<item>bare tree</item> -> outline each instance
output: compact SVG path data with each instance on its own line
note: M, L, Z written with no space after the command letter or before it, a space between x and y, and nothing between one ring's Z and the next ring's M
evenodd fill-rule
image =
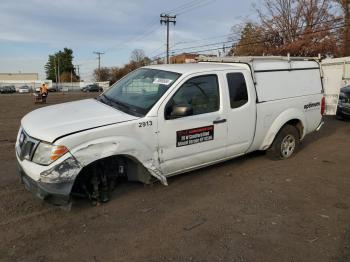
M241 25L240 27L236 26L231 29L232 34L240 34L241 36L239 42L233 45L233 48L230 50L229 55L246 55L250 56L261 55L264 53L265 47L263 39L264 39L261 28L260 26L251 22L247 22L242 29ZM234 41L234 39L231 40Z
M133 63L134 62L138 63L143 62L146 57L145 52L141 49L134 49L131 54L130 59Z
M350 0L333 0L336 2L335 3L339 4L342 9L343 13L344 20L345 24L344 23L343 38L343 42L342 40L343 48L343 55L346 56L350 56Z
M295 56L315 56L320 53L324 55L338 55L340 50L339 33L340 29L339 22L341 19L333 9L333 0L264 0L263 6L256 9L259 19L259 23L253 27L255 34L249 33L255 38L249 40L242 30L242 39L239 41L238 46L243 44L248 45L249 42L260 42L260 48L263 47L264 54L281 55L285 55L288 53ZM254 48L253 44L250 48Z
M101 67L100 71L98 68L94 70L93 74L95 81L99 82L104 81L109 81L110 79L110 68L105 67Z

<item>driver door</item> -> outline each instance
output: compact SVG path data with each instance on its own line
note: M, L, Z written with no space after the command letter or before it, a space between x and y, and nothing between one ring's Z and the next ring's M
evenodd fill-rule
M163 173L168 176L186 171L218 161L226 157L227 125L226 118L221 99L224 95L225 90L221 87L219 74L210 74L205 74L193 75L185 80L176 88L172 92L161 106L158 112L158 130L159 156ZM191 109L189 115L172 117L172 113L176 107L186 107Z

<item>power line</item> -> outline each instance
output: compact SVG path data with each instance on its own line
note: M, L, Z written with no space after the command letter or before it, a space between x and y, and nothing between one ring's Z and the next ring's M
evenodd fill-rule
M177 13L176 15L179 16L192 11L196 9L198 9L214 2L218 0L209 0L208 2L204 2L198 5L196 5L190 8L182 10L182 11Z
M206 38L205 38L194 40L183 41L175 43L174 46L177 45L183 45L183 44L199 42L204 41L215 39L217 39L233 36L234 34L235 33L231 33L229 34L219 35Z
M188 43L192 43L205 41L213 39L218 39L226 37L233 36L233 33L228 34L215 36L213 36L208 38L204 38L193 40L182 41L176 42L172 45L170 45L170 48L172 48L179 45L183 45ZM163 48L164 44L162 44L162 45L155 49L149 52L149 54L152 54L159 50Z
M153 33L158 29L158 22L152 22L147 25L144 27L148 28L145 32L140 35L138 35L129 39L125 41L121 44L118 44L109 48L105 50L105 52L109 52L116 49L122 49L130 46L131 43L137 41L144 39L149 36Z
M194 9L199 8L208 4L211 2L217 1L215 0L210 0L206 2L204 2L201 0L193 0L183 4L167 12L170 17L170 14L176 12L180 12L180 14L183 14L191 11ZM156 29L154 23L150 24L152 25L148 25L148 27L153 25L153 27L152 27L143 34L127 41L125 41L120 45L113 46L105 50L104 52L108 52L118 48L118 47L123 48L127 47L130 42L139 41L149 36L154 32L156 31ZM168 37L169 39L168 29L169 23L167 23L167 53L169 53L169 44ZM177 21L172 22L175 24L176 22ZM176 17L176 15L172 17Z
M203 42L214 39L227 38L234 35L234 33L230 33L230 34L219 35L206 38L203 38L194 40L190 40L177 42L172 45L170 45L170 48L172 48L179 45L182 45L190 43ZM164 47L164 44L162 44L162 45L155 49L147 53L150 57L152 55ZM162 55L162 54L166 52L163 52L157 55L156 56Z
M191 1L190 1L170 10L166 11L166 13L173 14L179 11L179 10L183 10L185 8L189 8L187 7L194 5L192 4L197 4L201 2L203 0L193 0Z
M207 47L211 46L227 44L236 42L241 40L243 39L233 39L231 40L223 41L212 43L207 44L203 45L199 45L188 47L180 48L172 50L175 52L178 51L183 51L192 49L197 48ZM297 28L298 29L306 28L312 26L314 26L320 24L324 24L335 21L339 21L338 23L339 25L339 22L342 23L341 19L331 19L333 20L329 20L312 24L312 25L305 26ZM327 29L309 32L307 32L296 34L296 36L307 35L305 34L314 33L328 31L336 28L327 28ZM279 30L281 31L276 31L276 33L281 32L285 32L288 30ZM164 53L159 53L158 56L163 54ZM332 26L335 27L336 25Z
M310 32L306 32L298 34L295 36L300 36L309 35L332 30L343 28L345 27L344 23L343 25L340 25L325 29L318 30ZM263 41L259 41L251 42L243 44L236 44L235 47L239 47L251 45L261 44L265 43L269 43L270 42L265 40ZM223 48L222 47L222 46L219 47L201 50L194 50L190 52L192 53L200 53L204 52L215 51ZM238 39L234 42L238 43L243 39ZM175 53L175 55L179 54L181 53ZM218 44L222 44L222 42L220 43L216 43ZM194 48L198 48L198 46L196 47L192 47ZM153 57L156 58L160 58L158 57ZM181 48L180 50L182 50Z
M209 4L216 1L217 0L194 0L187 3L181 5L173 9L166 12L166 13L171 14L177 15L181 15L188 12L192 11L192 10L200 8Z

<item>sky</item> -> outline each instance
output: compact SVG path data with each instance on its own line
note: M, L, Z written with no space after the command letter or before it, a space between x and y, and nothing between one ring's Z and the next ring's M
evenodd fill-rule
M148 57L165 56L166 26L160 24L160 13L166 13L177 14L176 25L170 25L170 40L171 52L178 53L185 51L210 49L218 45L204 46L209 44L227 41L232 27L248 19L254 19L254 11L253 4L259 0L180 0L176 1L166 0L22 0L0 0L0 73L34 72L39 73L40 79L45 79L44 66L48 60L48 56L66 47L72 48L74 56L74 64L80 65L81 78L87 81L91 80L93 70L98 67L98 61L94 51L105 52L101 59L101 66L121 66L129 61L132 50L137 49L143 49ZM180 50L188 47L195 47L197 48Z

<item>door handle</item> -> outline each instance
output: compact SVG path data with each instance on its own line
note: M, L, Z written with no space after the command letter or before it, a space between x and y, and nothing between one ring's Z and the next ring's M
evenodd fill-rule
M222 120L217 120L213 121L213 124L220 124L225 123L228 121L225 119L220 119Z

